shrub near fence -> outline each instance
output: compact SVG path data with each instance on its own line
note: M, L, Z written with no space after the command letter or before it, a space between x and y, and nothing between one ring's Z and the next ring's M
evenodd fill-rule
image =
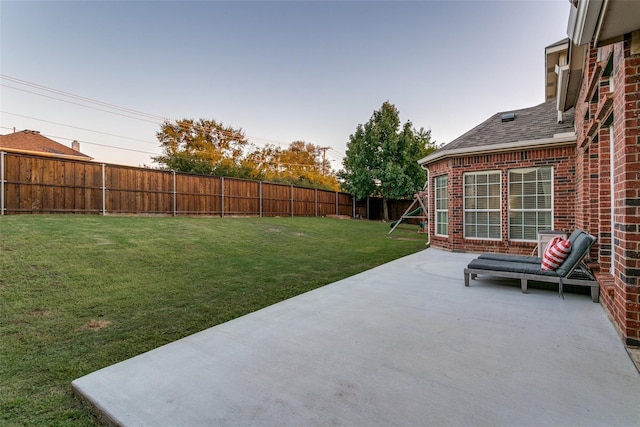
M350 194L263 182L174 172L7 152L0 152L0 214L53 213L118 214L204 215L225 216L316 216L339 215L376 219L382 219L382 199L373 198L357 202ZM392 217L399 217L411 201L397 200L391 202Z

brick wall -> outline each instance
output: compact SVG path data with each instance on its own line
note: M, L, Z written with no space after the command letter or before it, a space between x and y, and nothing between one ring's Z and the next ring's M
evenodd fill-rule
M578 203L583 203L583 214L576 215L576 226L589 230L598 237L598 245L594 253L600 271L597 275L603 289L601 300L628 345L640 345L640 55L632 55L630 49L631 41L628 35L623 42L602 47L599 54L596 48L591 48L585 66L585 75L575 111L577 141L576 170L580 175L576 178ZM613 141L610 129L613 124ZM613 219L611 202L613 198Z
M549 166L553 167L554 179L554 228L571 230L575 228L575 204L576 197L575 150L573 146L525 150L450 158L429 165L429 176L431 189L435 177L444 174L448 175L449 220L449 235L445 237L435 235L433 209L430 210L429 228L431 244L452 251L475 252L490 252L524 254L530 254L537 246L535 242L516 242L508 240L508 171L512 169ZM492 171L501 170L502 190L501 214L502 218L502 235L500 240L465 239L463 217L463 174L467 172ZM430 206L434 206L433 191L430 191Z

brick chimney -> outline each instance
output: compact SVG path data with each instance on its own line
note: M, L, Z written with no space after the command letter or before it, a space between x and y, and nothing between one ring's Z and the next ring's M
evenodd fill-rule
M74 150L79 152L80 150L80 145L78 141L77 140L73 140L72 143L71 148Z

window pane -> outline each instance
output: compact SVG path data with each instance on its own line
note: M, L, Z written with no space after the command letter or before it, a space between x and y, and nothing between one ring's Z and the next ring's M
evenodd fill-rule
M500 209L500 207L501 199L498 197L492 197L489 201L489 209Z
M477 228L475 224L466 224L465 227L465 237L468 236L476 236L477 234Z
M476 192L475 186L471 185L469 185L465 187L465 196L468 197L474 197L477 195Z
M549 195L540 195L542 196L538 196L537 203L538 208L541 209L551 209L551 196Z
M522 186L522 194L525 195L535 195L537 192L537 183L535 182L524 182Z
M551 229L552 222L551 219L551 212L541 212L539 213L538 222L539 228L540 230L547 229Z
M465 238L486 238L499 239L501 234L501 226L500 215L501 203L501 174L498 170L489 172L469 173L464 175L464 228Z
M538 179L542 181L552 182L551 181L551 168L539 168L538 171L539 175Z
M447 235L448 231L448 191L447 187L448 183L448 179L446 175L435 177L434 183L435 189L435 223L436 234L443 235Z
M501 216L500 212L490 212L489 215L489 224L494 225L500 226L501 222Z
M539 230L553 228L553 213L552 196L553 184L552 179L553 171L549 166L542 168L535 168L521 169L509 171L509 239L537 241L537 234Z
M510 216L510 224L514 226L521 226L523 223L523 217L522 212L512 212Z
M532 209L536 209L536 197L535 195L533 196L523 196L521 200L522 200L522 209L526 209L528 210Z
M512 210L518 210L522 209L522 198L517 196L518 195L511 195L510 200L509 198L510 204L509 208Z
M514 172L510 172L509 175L509 182L512 183L520 183L522 180L522 174L521 174Z
M526 240L537 240L537 232L538 230L536 226L527 226L527 225L523 227L524 232L523 239Z

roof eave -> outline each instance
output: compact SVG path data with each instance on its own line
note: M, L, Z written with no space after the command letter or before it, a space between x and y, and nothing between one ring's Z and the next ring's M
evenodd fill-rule
M0 147L0 152L5 152L23 154L42 156L56 158L61 158L74 160L89 161L93 160L93 158L85 155L75 155L59 154L49 153L37 151L16 149L12 148L8 148Z
M504 151L505 152L525 149L530 150L530 149L543 148L551 146L567 146L576 144L576 136L574 132L567 132L556 134L550 138L504 143L478 147L472 147L438 151L417 161L419 165L425 165L453 157L458 157L482 154L487 154Z
M582 46L574 46L568 38L566 42L559 42L552 46L546 48L546 53L545 57L547 74L546 75L546 101L555 98L557 103L556 110L560 112L564 112L575 106L576 101L580 88L586 52L586 45ZM558 53L566 53L567 58L566 62L562 61ZM550 64L555 64L555 67L550 67Z
M571 5L567 29L567 34L575 45L582 45L590 43L596 31L600 14L602 8L603 0L579 0Z

